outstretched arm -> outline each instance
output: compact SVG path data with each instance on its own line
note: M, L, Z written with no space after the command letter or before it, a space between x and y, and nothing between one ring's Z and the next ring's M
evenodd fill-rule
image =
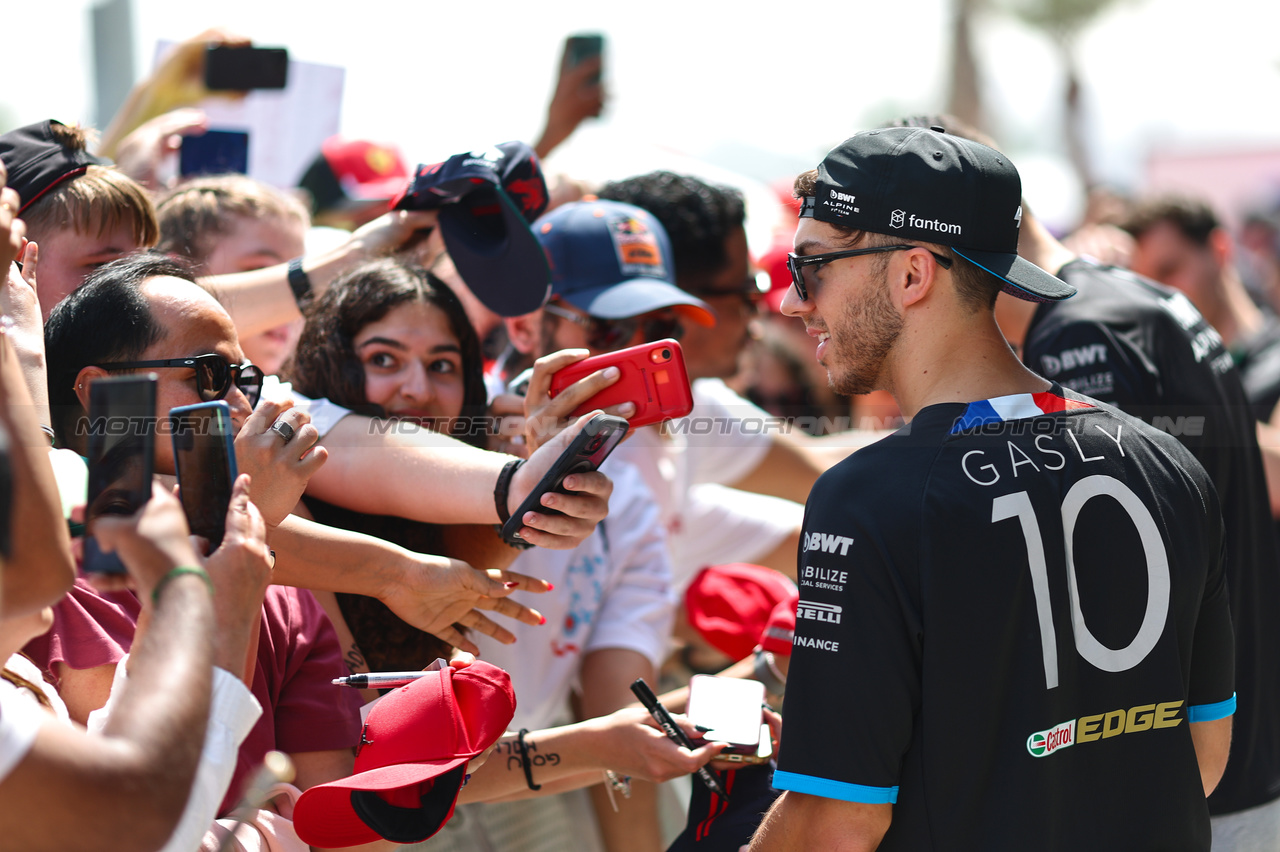
M94 531L103 547L118 550L142 596L158 598L148 631L133 649L130 681L100 738L50 719L41 726L29 753L0 785L0 832L9 844L21 849L154 850L165 844L184 809L202 745L209 704L213 651L213 605L205 580L191 573L171 575L172 568L197 565L179 503L157 486L147 506L132 518L98 518Z
M499 520L493 494L498 475L512 456L481 450L434 432L391 420L396 428L384 429L386 422L348 414L324 436L330 460L311 477L306 492L329 503L367 514L391 515L437 524L496 524ZM575 493L544 495L543 506L565 513L560 515L531 512L525 516L521 536L533 545L555 549L576 548L607 514L612 484L603 473L578 473L567 478L564 485ZM508 511L515 511L589 418L585 417L537 450L513 477L508 494Z

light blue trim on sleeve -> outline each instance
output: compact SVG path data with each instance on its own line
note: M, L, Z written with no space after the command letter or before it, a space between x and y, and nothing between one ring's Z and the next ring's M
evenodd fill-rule
M1234 692L1231 698L1217 703L1201 705L1189 705L1187 711L1188 721L1192 723L1218 720L1232 715L1236 712L1237 704L1236 694Z
M870 804L896 803L899 787L872 787L794 773L776 770L773 777L772 786L777 789L793 791L831 799Z

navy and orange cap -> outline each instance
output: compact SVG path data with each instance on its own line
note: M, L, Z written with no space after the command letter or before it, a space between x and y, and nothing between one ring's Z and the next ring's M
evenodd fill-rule
M534 231L550 263L553 294L588 314L603 319L622 319L669 307L703 326L714 325L715 315L705 303L676 286L670 241L661 224L648 212L636 206L615 201L597 200L565 204L535 222Z

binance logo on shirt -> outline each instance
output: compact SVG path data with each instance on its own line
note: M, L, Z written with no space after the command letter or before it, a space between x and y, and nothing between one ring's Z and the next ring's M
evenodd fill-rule
M797 617L809 620L813 620L837 625L841 623L842 607L838 605L803 601L797 603Z

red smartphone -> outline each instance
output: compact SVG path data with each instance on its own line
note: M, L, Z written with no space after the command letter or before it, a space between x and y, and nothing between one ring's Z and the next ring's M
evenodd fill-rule
M636 428L684 416L691 412L693 405L692 392L680 345L673 339L664 339L589 358L571 365L553 374L549 394L554 398L575 382L597 371L610 366L617 366L622 374L617 381L577 408L571 416L576 417L594 410L630 401L636 405L636 413L628 419L630 426Z

